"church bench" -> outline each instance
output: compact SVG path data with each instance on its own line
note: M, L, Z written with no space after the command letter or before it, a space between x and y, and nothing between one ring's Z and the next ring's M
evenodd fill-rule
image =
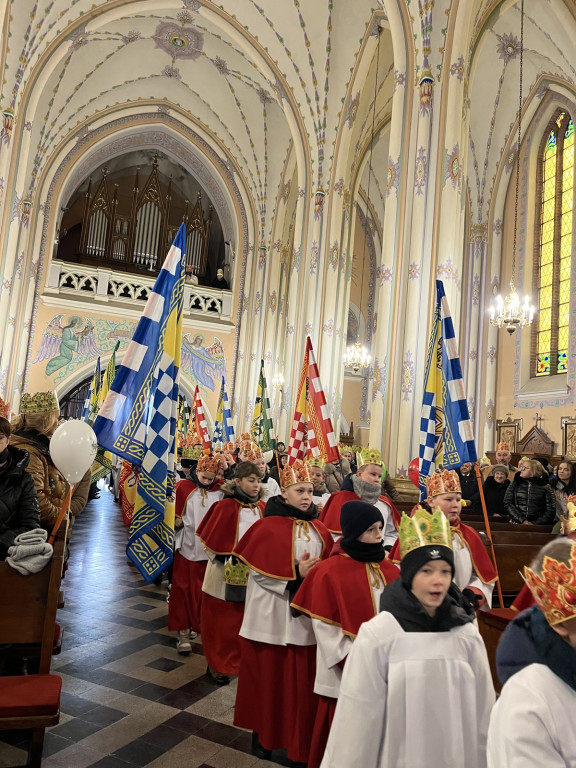
M60 716L60 697L62 682L59 676L50 674L50 668L55 628L55 620L63 565L64 539L57 537L54 543L54 552L51 560L40 573L24 576L4 562L0 563L0 644L22 643L40 645L39 674L0 677L0 730L32 730L27 765L36 768L41 765L45 728L58 724Z
M518 613L509 608L498 608L485 611L482 610L477 612L478 627L485 644L489 661L493 682L497 693L499 693L502 687L497 675L496 664L496 655L497 647L503 632L510 621L513 620Z

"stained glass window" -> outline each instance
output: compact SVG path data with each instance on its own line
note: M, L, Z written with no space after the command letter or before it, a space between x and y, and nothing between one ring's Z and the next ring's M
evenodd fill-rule
M533 333L534 373L537 377L566 372L568 363L570 300L571 287L570 283L572 244L574 188L574 121L566 112L560 112L547 128L548 135L543 140L540 158L540 173L539 210L537 239L539 252L535 270L535 278L539 287L537 323Z

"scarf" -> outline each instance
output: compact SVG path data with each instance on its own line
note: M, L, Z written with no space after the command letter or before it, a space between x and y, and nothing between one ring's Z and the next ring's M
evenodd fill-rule
M434 616L430 616L411 591L406 588L400 578L387 585L381 596L380 603L380 612L385 611L391 613L405 632L444 632L473 621L475 617L474 611L467 603L456 585L452 584L444 600L437 610Z
M357 540L346 542L340 539L340 545L343 551L355 560L362 562L380 562L384 559L385 555L384 545L382 541L378 543L363 543Z
M245 506L253 506L257 504L260 497L259 492L256 496L252 497L248 495L237 485L236 485L233 492L234 497L239 501Z
M358 475L353 475L351 479L354 491L362 501L371 504L375 504L381 494L381 486L363 481Z
M544 615L540 609L534 608L529 617L529 629L535 649L541 663L547 667L573 690L576 691L576 650L549 625Z
M310 521L318 518L318 512L316 506L312 503L307 510L300 510L288 504L282 496L276 496L270 498L267 503L264 513L264 517L278 516L285 517L290 517L305 521Z

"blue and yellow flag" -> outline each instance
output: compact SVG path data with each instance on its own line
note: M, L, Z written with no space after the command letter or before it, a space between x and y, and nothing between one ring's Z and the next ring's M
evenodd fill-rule
M420 489L424 498L426 491L425 486L426 478L434 472L437 465L442 464L444 469L451 469L467 462L477 462L477 456L458 351L454 328L442 281L436 280L437 300L428 349L422 409L420 424L419 473Z
M224 431L223 427L224 415L223 413L224 409L224 378L222 375L221 386L218 403L212 438L212 450L222 449L224 441Z
M118 340L115 345L105 371L98 394L95 410L90 413L88 423L93 424L106 397L112 385L114 379L116 368L116 353L121 342ZM112 468L112 453L99 445L95 459L91 469L91 482L93 483L108 476L111 472Z
M174 508L173 497L175 444L178 410L178 384L181 352L186 230L182 224L155 283L133 337L93 427L100 445L140 468L135 508L129 532L128 557L137 567L147 582L153 581L172 562L174 535Z

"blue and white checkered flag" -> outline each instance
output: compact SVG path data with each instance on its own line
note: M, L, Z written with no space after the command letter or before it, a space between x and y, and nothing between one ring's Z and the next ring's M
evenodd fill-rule
M174 537L174 507L173 500L175 439L177 430L178 388L182 338L182 323L186 236L186 228L182 224L151 292L136 330L93 427L100 446L140 467L135 507L129 533L127 553L148 583L152 581L171 563Z
M437 301L427 355L423 400L420 424L419 473L419 484L423 498L426 492L425 481L440 463L447 469L459 466L465 462L477 462L477 456L454 329L442 281L436 280Z

